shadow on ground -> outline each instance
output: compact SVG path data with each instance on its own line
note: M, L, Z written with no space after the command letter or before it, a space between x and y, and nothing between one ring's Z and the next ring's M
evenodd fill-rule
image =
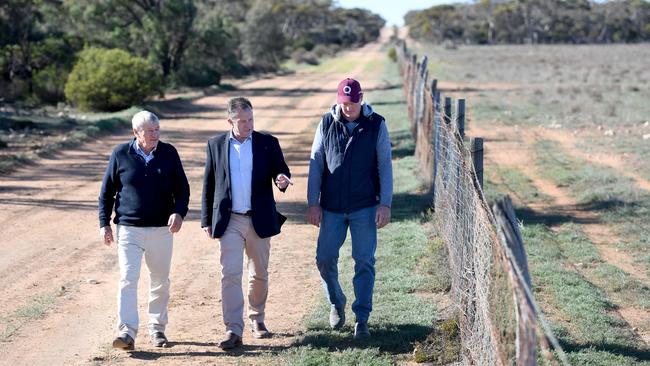
M325 328L316 328L312 329L303 337L291 346L310 346L314 348L326 348L333 351L349 348L378 348L383 352L394 354L400 354L407 353L412 351L414 342L425 340L431 331L431 327L427 327L415 324L399 324L376 327L369 323L370 326L371 338L366 340L358 341L353 339L353 325L345 326L341 331L336 331Z
M604 343L592 344L594 343L581 344L569 343L560 339L561 346L566 353L577 353L583 350L591 352L600 351L606 352L611 354L634 358L639 362L644 361L650 361L650 349L643 349L615 344L608 343Z
M422 218L425 213L431 208L433 196L431 193L425 192L420 194L408 193L396 193L393 197L391 213L393 222L405 221L417 218Z
M193 342L170 342L170 347L159 349L162 351L134 351L130 352L130 358L140 360L161 360L182 357L210 357L227 356L266 357L270 353L278 353L288 348L285 346L249 345L245 344L241 347L228 351L223 351L217 347L217 343ZM204 350L174 352L170 350L179 345L188 345L200 347L204 347Z
M609 211L614 211L624 207L632 210L640 205L638 202L629 202L614 198L602 200L594 200L589 202L566 206L551 206L543 211L538 211L526 206L522 207L517 207L515 211L518 219L528 224L542 224L549 227L558 226L566 223L587 224L598 224L603 222L598 216L591 218L584 218L576 217L575 212L592 212L603 213Z

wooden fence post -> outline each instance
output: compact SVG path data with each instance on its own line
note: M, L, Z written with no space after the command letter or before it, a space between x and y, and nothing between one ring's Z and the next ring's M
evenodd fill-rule
M457 125L458 131L460 135L461 140L463 140L465 136L465 99L457 99L456 104L456 115L455 120L457 121Z
M531 293L532 288L525 250L517 220L510 197L506 196L494 204L493 211L497 226L497 232L503 245L510 250L507 255L510 265L518 267L510 269L510 277L513 282L514 298L517 310L516 315L517 326L516 333L516 365L535 365L537 354L537 340L536 329L537 317L534 309L534 305L527 296L527 292Z
M432 199L433 203L433 208L435 212L436 197L435 193L436 187L436 180L438 172L438 167L440 163L440 116L439 112L440 94L437 88L437 80L433 79L431 84L432 110L433 125L431 138L433 141L434 151L433 174L431 188L433 195Z
M443 117L446 124L449 125L451 121L451 115L452 101L451 97L445 97L444 102L444 115Z
M471 157L476 175L477 181L482 191L483 187L483 138L479 137L470 139L470 149Z

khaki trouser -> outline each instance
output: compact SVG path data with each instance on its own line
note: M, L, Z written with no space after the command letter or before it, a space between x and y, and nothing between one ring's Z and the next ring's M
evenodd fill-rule
M167 307L169 300L169 293L170 283L169 276L172 256L173 238L167 227L137 227L121 225L117 225L117 245L120 273L120 279L118 295L118 318L117 325L119 334L127 333L135 339L138 331L138 317L137 290L143 254L149 271L150 279L148 306L149 323L148 327L151 334L159 331L164 332L168 319Z
M268 269L270 246L270 238L260 238L255 231L250 217L236 214L232 214L227 228L220 240L221 247L222 287L222 304L223 318L226 330L241 336L244 328L243 316L244 302L242 287L242 280L244 253L246 252L248 272L248 317L254 321L263 322L265 305L268 293Z

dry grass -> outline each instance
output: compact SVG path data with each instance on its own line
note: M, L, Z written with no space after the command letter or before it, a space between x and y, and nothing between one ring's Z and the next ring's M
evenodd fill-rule
M628 165L650 180L650 143L642 138L650 132L650 90L647 86L650 82L650 70L647 66L647 61L650 57L650 47L646 44L620 45L546 45L462 46L455 50L446 49L440 46L418 45L414 52L429 55L432 77L439 80L446 95L466 98L468 107L468 122L497 120L511 125L528 126L543 126L562 130L575 135L584 141L579 147L589 152L623 154Z

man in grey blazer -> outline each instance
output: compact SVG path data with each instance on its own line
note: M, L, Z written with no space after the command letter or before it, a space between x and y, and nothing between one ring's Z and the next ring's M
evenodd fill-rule
M202 210L201 225L208 238L220 239L222 276L222 301L223 319L226 326L226 337L218 346L225 350L242 346L244 300L242 288L243 256L246 252L248 267L248 315L252 332L255 338L264 338L270 335L264 323L265 307L268 291L268 268L271 236L277 235L286 218L277 212L273 192L274 183L283 193L291 182L289 169L285 162L278 140L270 135L254 131L253 106L247 98L239 97L229 100L227 111L231 130L208 140L202 199Z

